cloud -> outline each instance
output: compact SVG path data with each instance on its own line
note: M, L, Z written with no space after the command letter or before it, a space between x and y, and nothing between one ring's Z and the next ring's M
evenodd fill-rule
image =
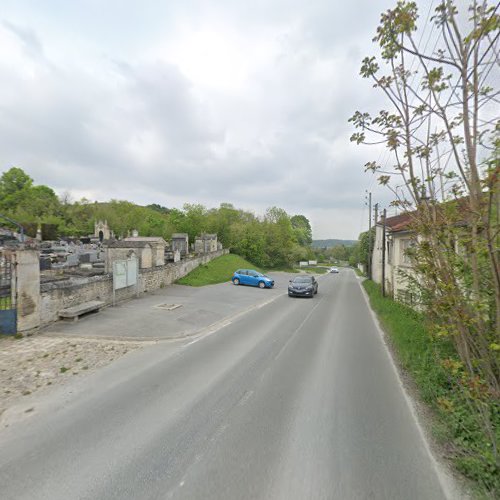
M43 46L35 32L31 29L20 26L17 25L8 21L3 21L2 23L4 27L16 36L22 44L22 48L27 57L37 60L41 60L45 59Z
M349 144L348 116L374 99L370 87L358 77L359 61L368 50L381 7L357 0L348 3L288 1L220 2L209 8L202 2L188 0L173 6L152 2L147 9L137 9L135 2L89 3L87 10L69 3L57 11L32 3L29 12L11 4L0 26L0 77L4 85L0 100L0 171L20 165L38 182L49 185L59 191L101 200L115 198L180 207L185 202L201 202L212 207L226 201L258 212L274 204L316 218L314 237L358 237L359 229L352 221L361 213L364 190L371 181L363 172L363 165L374 155ZM113 22L119 9L121 22Z

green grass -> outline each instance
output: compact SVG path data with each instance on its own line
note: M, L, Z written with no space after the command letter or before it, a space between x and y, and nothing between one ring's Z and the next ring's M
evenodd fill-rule
M306 267L301 269L307 272L307 273L322 274L329 272L329 268L321 267Z
M256 266L239 256L234 254L228 254L217 258L204 265L200 265L187 275L177 281L179 284L191 286L203 286L213 284L222 283L230 280L235 270L242 268L256 269L257 271L261 271Z
M187 275L177 281L178 284L198 287L208 285L222 283L230 280L235 270L240 268L247 269L254 269L263 273L275 271L278 272L297 273L304 271L311 273L322 274L327 273L329 268L319 267L311 267L299 269L286 267L280 267L264 270L258 267L241 257L235 254L228 254L215 259L204 265L200 265Z
M353 267L354 270L357 275L357 276L362 277L366 277L366 276L359 268L355 267Z
M500 474L494 456L491 436L486 434L482 425L480 410L489 414L492 428L496 430L496 442L500 442L500 408L497 401L493 397L479 401L474 401L464 396L463 390L459 390L460 374L454 374L445 368L446 360L459 361L452 342L447 338L436 338L431 336L425 326L425 317L406 306L390 299L382 297L380 289L373 281L365 280L363 285L369 296L372 308L376 312L403 369L410 374L418 389L422 399L433 411L433 431L436 437L446 449L457 469L474 482L475 494L480 498L500 498Z
M295 273L299 273L301 271L300 270L295 268L284 266L280 267L279 267L267 269L265 271L261 271L266 273L273 272Z

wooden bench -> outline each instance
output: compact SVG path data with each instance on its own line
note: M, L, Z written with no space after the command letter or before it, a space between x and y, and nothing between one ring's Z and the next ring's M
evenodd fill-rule
M60 318L72 318L76 322L81 315L94 311L97 311L105 305L105 302L99 301L89 301L60 311L58 314Z

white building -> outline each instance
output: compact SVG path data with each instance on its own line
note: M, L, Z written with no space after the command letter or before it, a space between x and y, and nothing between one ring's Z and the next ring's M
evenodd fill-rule
M415 298L409 289L410 280L407 279L413 275L413 269L412 258L407 251L416 243L417 238L414 232L409 228L412 221L412 212L408 213L386 218L385 225L386 234L385 237L385 288L386 294L404 302L413 303ZM383 266L382 267L383 255L383 221L378 221L376 225L374 246L372 256L372 278L375 283L382 284Z

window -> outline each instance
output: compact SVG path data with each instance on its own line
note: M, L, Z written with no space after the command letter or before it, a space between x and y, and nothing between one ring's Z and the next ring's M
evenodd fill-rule
M411 265L412 263L412 248L414 247L415 243L414 241L408 238L409 239L402 239L400 242L400 247L401 253L400 260L401 264L406 265Z
M387 262L388 264L392 264L392 257L393 243L392 239L388 239L386 243L387 247Z

